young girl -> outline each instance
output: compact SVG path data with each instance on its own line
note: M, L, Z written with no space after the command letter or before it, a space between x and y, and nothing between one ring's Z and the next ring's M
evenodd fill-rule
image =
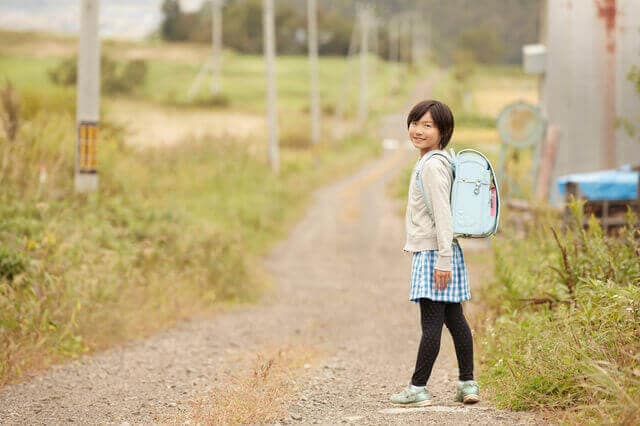
M459 369L459 381L457 385L456 401L467 403L479 402L479 388L473 377L473 344L471 332L463 313L461 302L471 299L468 278L462 250L453 236L450 195L453 178L451 167L447 159L439 155L432 155L423 165L420 173L425 195L431 208L428 213L423 195L416 182L416 169L414 169L410 183L406 215L406 226L407 236L404 250L413 253L410 300L420 304L422 334L414 373L408 386L401 392L391 396L392 403L404 406L421 406L430 404L432 396L425 388L439 351L443 323L447 326L453 338ZM449 144L454 128L453 114L448 106L436 100L428 100L416 104L409 113L407 120L409 137L414 146L420 150L420 158L432 150L442 150ZM415 167L421 166L419 160Z

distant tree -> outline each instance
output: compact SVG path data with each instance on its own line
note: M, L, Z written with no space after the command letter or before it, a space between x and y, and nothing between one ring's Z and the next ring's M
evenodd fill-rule
M183 14L180 5L179 0L164 0L162 4L163 20L161 24L161 35L163 39L173 41L183 41L188 39L188 28L185 24Z
M244 53L258 53L262 51L262 2L259 0L237 0L229 2L225 7L223 13L223 37L225 41L225 45Z
M331 9L320 9L318 14L319 36L319 53L323 55L346 55L348 51L351 35L353 29L354 21L348 16L343 15Z
M470 98L470 81L475 71L476 65L474 52L470 50L460 49L453 52L453 60L452 75L456 83L453 88L453 99L452 99L454 106L461 107L466 110L468 107L468 102Z
M381 23L379 38L379 54L384 58L388 49L385 25L391 17L403 12L418 16L423 24L431 24L429 43L432 56L444 64L452 64L454 52L458 50L472 51L477 61L482 62L520 63L522 45L537 41L541 0L449 0L445 2L436 0L370 0ZM225 47L244 53L260 53L262 49L262 0L226 0L223 10L223 35ZM319 54L343 55L347 53L356 13L358 0L323 0L318 2ZM176 41L180 40L211 43L211 1L205 1L198 12L188 13L182 11L178 0L163 0L162 8L164 18L160 27L160 33L164 39ZM277 49L279 53L302 54L306 53L306 0L279 0L275 2Z
M478 62L486 64L501 62L504 51L504 44L495 29L492 29L486 26L480 26L464 30L458 37L458 48L462 50L473 52L475 58Z

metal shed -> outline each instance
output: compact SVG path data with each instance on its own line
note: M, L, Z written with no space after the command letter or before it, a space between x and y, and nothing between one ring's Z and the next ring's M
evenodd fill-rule
M543 42L547 45L544 81L542 87L542 108L548 118L549 124L558 125L561 133L552 183L559 175L613 168L626 164L640 164L640 97L627 77L633 65L640 67L640 0L548 0L546 7L546 30ZM636 135L630 135L619 123L624 119L636 126ZM550 193L553 204L559 202L559 195L553 183Z

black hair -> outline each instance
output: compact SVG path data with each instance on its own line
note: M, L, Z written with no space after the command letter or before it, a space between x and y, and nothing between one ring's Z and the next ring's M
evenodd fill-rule
M428 112L430 112L432 118L435 126L438 130L440 134L440 148L443 149L448 145L452 136L454 128L454 118L451 109L445 104L436 100L425 100L415 105L408 114L407 121L407 129L411 124L411 123L419 121L422 116Z

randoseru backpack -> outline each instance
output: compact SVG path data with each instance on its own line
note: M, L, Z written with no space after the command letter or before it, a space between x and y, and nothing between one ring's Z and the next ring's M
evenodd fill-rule
M416 168L416 180L424 200L429 215L433 220L433 213L426 197L420 176L421 171L426 161L434 155L439 155L445 158L452 168L454 178L451 191L451 203L453 230L454 237L471 238L480 238L487 237L496 233L498 228L500 212L500 203L498 186L494 171L490 162L482 153L471 149L465 149L456 154L451 150L451 159L444 151L438 150L430 151L421 158Z

